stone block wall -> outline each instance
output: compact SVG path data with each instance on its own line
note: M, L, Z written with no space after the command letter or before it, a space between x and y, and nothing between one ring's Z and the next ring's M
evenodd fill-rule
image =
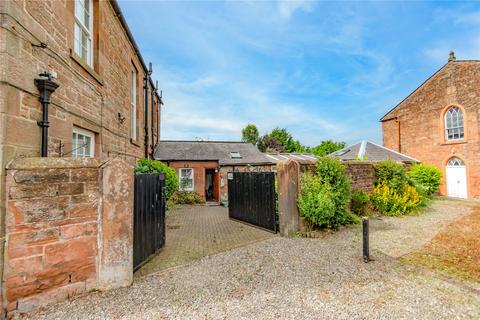
M480 151L480 76L480 61L450 61L386 115L382 119L383 146L395 150L413 157L426 164L434 165L442 171L443 175L439 193L446 196L446 166L449 159L457 157L463 160L466 166L468 197L473 198L480 197L480 159L478 155ZM445 114L451 106L460 108L463 113L465 135L464 139L452 140L445 140Z
M96 159L48 158L22 158L9 163L7 174L7 206L5 255L3 281L3 306L7 311L28 312L46 303L62 300L73 295L98 288L103 289L128 285L132 282L133 169L125 162L117 158L103 163Z
M368 193L373 191L375 179L375 174L374 165L372 162L364 161L349 161L344 163L346 168L346 174L350 177L352 189L353 192L357 190L362 190Z
M300 185L303 173L313 171L315 166L311 164L302 164L293 160L282 161L277 164L279 220L280 234L283 236L294 236L296 232L305 230L306 225L299 213L297 201L300 191ZM368 193L372 191L374 187L375 176L374 165L372 162L364 161L350 161L344 163L346 168L346 174L350 177L351 181L352 190L362 190Z

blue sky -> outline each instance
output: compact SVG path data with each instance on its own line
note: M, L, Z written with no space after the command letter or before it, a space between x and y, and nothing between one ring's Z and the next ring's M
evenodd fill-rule
M165 106L162 113L162 139L179 139L240 140L242 128L249 123L255 123L262 134L277 126L285 127L304 144L312 146L327 138L352 143L365 139L381 142L380 117L405 97L447 61L449 51L453 49L458 59L480 59L480 2L382 2L236 1L221 2L213 1L121 1L120 5L145 60L154 63L154 77L163 91Z

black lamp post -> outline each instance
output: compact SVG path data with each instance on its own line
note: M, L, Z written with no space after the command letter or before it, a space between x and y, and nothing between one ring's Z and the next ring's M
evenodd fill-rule
M60 86L52 80L51 74L47 72L44 72L38 75L42 78L35 78L35 84L40 93L39 99L42 104L42 112L43 110L42 120L37 122L42 129L41 157L47 157L48 151L48 129L49 125L48 116L48 108L51 101L51 96L54 91Z

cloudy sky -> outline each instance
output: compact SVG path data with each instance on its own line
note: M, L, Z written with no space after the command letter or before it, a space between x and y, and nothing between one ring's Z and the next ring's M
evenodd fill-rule
M262 134L277 126L285 127L304 144L313 146L325 139L343 140L350 144L365 139L381 143L381 126L378 119L400 101L447 61L449 51L453 49L458 59L480 59L480 2L386 2L242 1L132 1L120 0L120 5L145 60L154 63L154 77L163 91L165 105L162 115L162 139L240 140L242 128L249 123L255 123Z

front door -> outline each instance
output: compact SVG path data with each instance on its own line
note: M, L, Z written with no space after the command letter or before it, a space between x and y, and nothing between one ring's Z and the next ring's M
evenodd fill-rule
M216 194L216 176L215 169L206 169L205 172L205 197L206 201L217 201Z
M465 163L461 159L457 158L451 158L448 162L446 170L447 195L451 197L462 198L467 198L467 189L466 168Z

